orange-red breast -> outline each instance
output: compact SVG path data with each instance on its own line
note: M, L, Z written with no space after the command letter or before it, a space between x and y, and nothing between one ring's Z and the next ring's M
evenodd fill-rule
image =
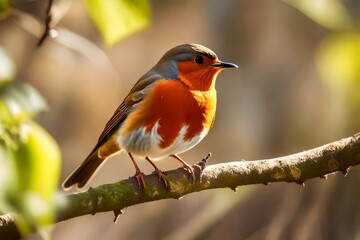
M220 61L213 51L199 44L183 44L170 49L160 60L157 64L140 78L120 105L106 125L95 147L82 164L67 178L63 184L64 189L68 189L75 185L80 188L85 185L108 157L124 151L128 153L136 169L135 177L140 188L145 186L144 178L135 161L133 156L143 157L150 162L161 180L167 185L167 181L161 172L152 161L162 159L170 156L180 161L186 170L190 172L194 181L194 169L177 155L190 149L196 145L206 136L214 121L217 97L215 87L216 77L221 70L227 68L237 68L236 64Z

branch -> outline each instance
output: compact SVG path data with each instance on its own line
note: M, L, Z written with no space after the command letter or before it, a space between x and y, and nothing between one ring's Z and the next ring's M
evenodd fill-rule
M4 215L0 215L0 233L1 239L20 239L20 234L19 230L18 230L14 220L10 214L6 214Z
M305 180L318 177L324 178L329 174L339 171L346 175L350 167L360 163L360 132L354 136L337 141L311 150L283 157L263 160L230 162L226 163L210 165L205 168L201 176L201 180L193 184L188 180L189 174L183 169L178 169L166 172L165 173L170 183L170 189L166 189L158 180L155 174L145 176L146 186L146 190L142 191L138 189L136 181L132 178L120 181L116 183L103 185L86 191L59 197L57 201L57 222L88 214L95 214L101 212L113 211L115 215L115 221L124 208L142 203L171 198L178 199L190 193L211 189L220 188L230 188L235 191L238 186L254 184L267 184L273 182L294 182L303 185Z
M48 5L45 14L46 14L45 21L45 28L43 34L39 40L39 42L37 44L38 47L40 47L48 36L49 36L50 32L51 29L50 24L52 20L52 15L51 10L53 2L53 0L48 0Z

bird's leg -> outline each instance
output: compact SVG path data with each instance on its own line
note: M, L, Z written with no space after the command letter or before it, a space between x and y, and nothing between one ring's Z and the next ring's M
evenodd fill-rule
M192 183L194 183L196 178L195 179L195 175L194 168L179 157L178 155L174 154L173 155L169 155L174 158L183 164L183 168L188 171L191 175L192 181Z
M170 188L169 187L169 183L164 174L148 157L144 158L152 165L155 170L154 169L154 173L156 173L158 177L158 181L161 182L161 180L164 184L166 189Z
M144 175L140 170L140 169L137 164L131 153L128 153L128 155L129 155L132 162L136 170L136 172L134 176L138 184L138 187L141 189L145 189L145 184Z

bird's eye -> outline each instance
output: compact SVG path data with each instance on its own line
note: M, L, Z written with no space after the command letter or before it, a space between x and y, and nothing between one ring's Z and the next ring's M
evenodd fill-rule
M204 58L201 56L196 56L194 60L195 62L195 63L199 64L203 64L204 62Z

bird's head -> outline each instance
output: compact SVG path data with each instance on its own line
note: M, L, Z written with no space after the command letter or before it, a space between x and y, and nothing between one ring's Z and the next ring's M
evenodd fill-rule
M160 60L153 69L165 77L171 79L179 79L192 90L206 91L212 88L214 88L217 75L221 70L228 68L237 68L236 64L220 61L215 53L211 50L199 44L183 44L170 49Z

